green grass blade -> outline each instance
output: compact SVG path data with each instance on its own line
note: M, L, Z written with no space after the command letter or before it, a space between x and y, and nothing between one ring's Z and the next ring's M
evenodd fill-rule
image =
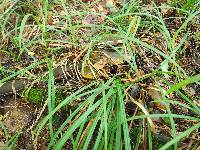
M166 108L167 112L168 115L169 113L170 126L171 124L172 132L172 137L175 138L176 136L176 132L177 134L176 129L176 128L174 120L172 116L170 115L172 114L170 109L170 105L167 103L165 103ZM177 143L174 143L174 149L177 150L178 148ZM163 97L164 100L167 100L165 99L167 98Z
M5 136L6 140L7 142L9 138L9 134L8 131L4 125L2 121L0 121L0 128L3 129L3 132Z
M195 113L199 114L199 111L196 110L196 108L193 108L189 106L186 104L184 104L178 101L174 100L170 100L166 98L164 98L166 99L161 101L166 102L172 104L179 105L180 107L188 109L194 112ZM161 102L159 101L154 101L157 102ZM194 105L196 106L195 103ZM198 108L198 107L197 106L197 108Z
M59 110L63 107L65 106L74 99L78 98L80 97L94 92L98 90L95 90L97 89L89 91L84 93L84 94L80 94L81 92L95 85L97 83L93 82L95 83L92 83L86 86L75 92L64 100L52 111L38 124L35 130L35 135L36 133L35 137L36 135L34 142L35 144L37 141L37 139L42 129L50 118ZM80 95L78 95L79 93Z
M89 143L91 140L92 136L94 132L98 122L101 118L100 118L103 112L103 110L104 109L100 108L97 114L92 126L91 127L89 132L88 130L88 135L85 141L83 148L83 150L87 150L88 148Z
M22 45L23 43L23 32L25 28L26 25L25 25L29 17L33 15L31 14L27 14L27 16L26 14L22 20L20 27L20 32L18 37L19 39L19 43L20 53L24 52L23 51Z
M7 148L10 150L14 149L18 139L21 133L19 130L18 132L16 132L6 144Z
M166 117L167 118L171 117L176 118L188 119L189 120L200 121L200 118L196 117L193 117L184 115L170 114L171 115L167 114L151 114L147 115L143 115L130 117L126 120L128 121L135 120L149 118L147 117L152 118L162 118Z
M200 127L200 123L198 123L196 124L182 133L177 136L175 136L177 137L173 139L160 148L159 150L165 150L171 146L172 145L176 143L186 136L188 135L193 131L199 128Z
M126 150L131 150L130 142L130 138L129 133L128 124L127 122L125 109L124 102L125 104L124 99L124 93L121 93L125 90L121 87L123 87L123 85L118 83L117 83L116 87L117 85L118 97L120 99L118 99L120 107L121 112L120 116L121 118L120 123L122 120L123 124L122 123L124 137L125 147Z
M167 55L163 53L163 52L152 46L136 38L132 38L128 40L135 42L136 44L137 42L137 44L147 48L160 55L166 59L170 62L172 63L183 72L185 76L187 75L185 71L172 59L171 60L170 56Z
M61 138L54 147L54 149L61 150L59 149L63 149L62 148L67 140L68 140L71 135L75 130L76 128L80 126L80 125L85 119L85 117L86 119L91 112L92 114L92 110L93 112L101 103L101 101L99 101L97 102L90 107L86 112L79 117L69 129L65 132Z
M103 117L104 131L104 149L107 150L108 146L108 117L107 114L108 116L107 107L107 100L108 100L105 96L105 91L102 92L103 96Z
M85 126L86 128L87 123L89 120L90 119L85 119L81 124L79 128L79 130L75 140L73 143L73 148L76 149L80 148L81 147L83 142L84 142L85 138L81 138L83 137L80 135L84 134L88 134L86 133L88 132L84 133Z
M98 150L100 146L99 145L101 144L103 132L103 123L101 123L99 128L97 137L93 148L94 150Z
M167 95L173 92L175 92L187 85L193 83L200 81L200 74L193 76L181 81L180 82L176 84L171 86L166 92Z
M179 34L187 25L194 17L200 14L200 11L197 11L193 13L188 16L186 20L175 33L173 37L173 41L172 41L174 45L176 39Z
M192 106L194 107L192 108L194 108L196 113L199 114L200 114L200 110L198 106L191 100L185 95L178 90L177 92L180 97L182 98Z
M147 121L148 125L147 127L148 133L148 149L151 150L153 149L152 136L152 130L149 123Z
M81 123L86 119L84 118L87 118L89 114L90 114L102 103L102 99L99 100L94 104L89 107L87 111L82 114L74 123L73 125L69 127L69 128L64 134L61 139L60 138L57 144L56 144L54 148L57 149L61 149L62 147L71 135L75 130L75 129L79 127ZM111 88L106 95L106 98L110 97L112 95L113 91ZM103 87L99 88L100 90L101 91L105 89L106 88L105 85Z
M54 135L53 139L52 137L51 139L47 149L51 149L50 148L54 143L54 142L58 136L62 131L65 126L72 121L72 120L78 113L78 112L90 103L92 102L90 101L93 101L97 94L98 93L95 93L93 94L86 99L85 100L84 102L80 104L78 108L75 110L73 112L63 123L58 129Z
M44 60L42 61L33 63L33 64L25 68L21 69L21 70L14 73L6 77L1 80L0 81L0 86L6 81L11 79L17 76L17 75L21 75L26 73L25 72L36 67L37 66L38 66L44 63L45 61Z
M142 124L139 128L139 132L138 133L135 141L135 145L134 150L139 150L140 143L142 138L141 139L142 131Z
M116 119L117 123L116 134L115 141L116 149L118 150L122 149L121 140L121 133L122 135L121 130L121 118L122 118L121 114L120 103L118 99L115 100L117 100L116 105L117 109L116 107Z
M169 48L172 52L173 48L171 40L172 42L172 39L170 33L165 24L161 14L159 10L158 9L157 7L156 12L159 18L159 22L161 23L161 26L160 26L163 32L161 33L163 33L168 46L168 50Z
M48 85L48 108L49 114L55 107L55 98L54 83L54 78L52 64L52 60L49 60L48 63L49 74ZM54 133L53 132L53 115L50 119L49 117L49 123L50 135L52 139Z

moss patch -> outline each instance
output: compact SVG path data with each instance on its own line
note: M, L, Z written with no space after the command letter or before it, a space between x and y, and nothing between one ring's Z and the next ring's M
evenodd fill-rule
M34 103L39 104L43 101L45 94L45 90L40 88L31 88L28 92L28 96L27 100L30 102Z

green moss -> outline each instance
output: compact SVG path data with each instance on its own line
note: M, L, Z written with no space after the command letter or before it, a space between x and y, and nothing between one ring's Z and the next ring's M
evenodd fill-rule
M45 94L45 90L41 88L31 88L28 92L28 96L27 100L33 103L39 104L43 101Z

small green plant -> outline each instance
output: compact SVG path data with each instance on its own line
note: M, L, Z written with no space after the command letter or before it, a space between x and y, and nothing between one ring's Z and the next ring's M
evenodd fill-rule
M45 96L45 89L39 88L32 88L28 91L28 95L27 100L31 102L31 103L40 104L41 104Z

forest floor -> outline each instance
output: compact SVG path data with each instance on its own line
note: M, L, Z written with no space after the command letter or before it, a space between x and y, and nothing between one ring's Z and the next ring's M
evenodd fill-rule
M195 150L200 149L200 15L200 2L196 0L181 1L177 0L157 0L153 1L121 0L29 0L2 0L0 4L0 58L0 149L107 149L162 149L186 149Z

